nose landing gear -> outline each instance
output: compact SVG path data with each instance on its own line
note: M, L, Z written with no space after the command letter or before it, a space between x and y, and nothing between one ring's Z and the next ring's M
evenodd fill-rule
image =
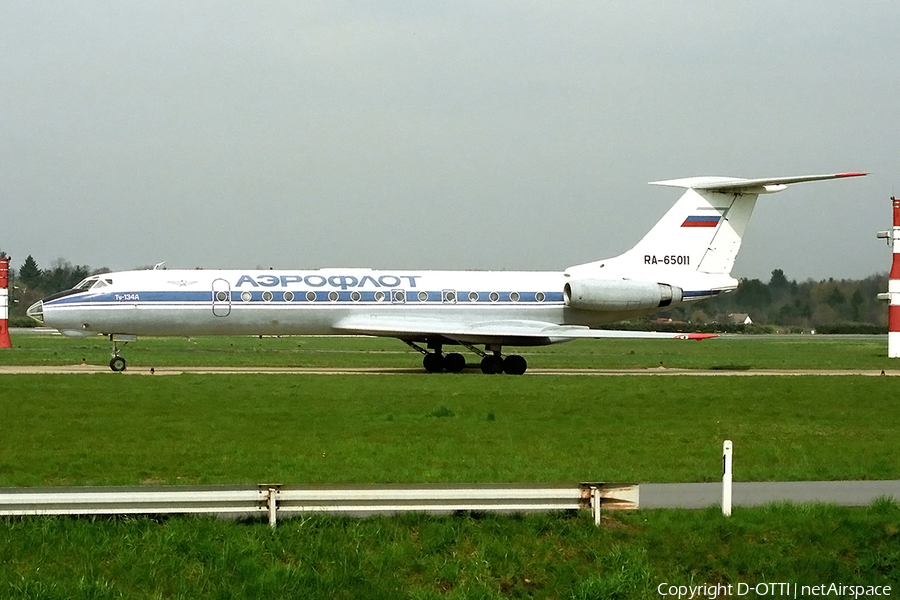
M112 344L111 361L110 359L109 365L110 369L115 372L120 372L126 370L126 361L123 357L119 356L119 342L124 347L128 342L136 341L137 336L124 334L111 334L109 337Z

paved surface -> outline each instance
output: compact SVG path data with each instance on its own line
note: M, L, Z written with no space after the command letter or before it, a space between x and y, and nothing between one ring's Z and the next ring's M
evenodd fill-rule
M900 502L900 480L888 481L827 481L797 482L746 482L734 483L732 500L733 506L754 506L781 501L797 503L815 502L836 504L844 506L869 506L876 498L889 496ZM685 508L692 509L721 505L722 493L722 483L663 484L640 484L640 509L669 508Z
M900 370L819 370L813 369L791 370L710 370L657 368L643 369L568 369L535 368L527 370L527 376L554 375L608 376L800 376L808 375L835 376L857 375L862 376L900 376ZM398 368L382 367L361 368L317 367L225 367L176 366L154 368L153 375L171 375L187 373L200 374L359 374L378 375L413 374L430 375L419 366ZM81 374L102 373L115 374L105 365L22 366L0 365L0 374ZM130 367L122 374L129 375L151 375L150 367ZM482 375L477 368L468 368L464 373Z

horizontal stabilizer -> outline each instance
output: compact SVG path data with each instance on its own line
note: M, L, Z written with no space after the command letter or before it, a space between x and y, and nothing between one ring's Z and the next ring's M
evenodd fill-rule
M687 188L682 196L644 237L630 250L614 258L574 266L567 269L567 274L587 279L636 278L636 273L644 279L681 287L680 281L690 281L689 274L697 274L699 278L688 284L696 289L734 289L738 280L703 284L703 276L730 276L744 234L759 195L783 191L789 184L860 177L867 174L860 172L843 173L750 179L727 177L706 176L650 182L654 185Z
M787 177L752 179L748 179L721 177L697 177L651 182L651 185L678 187L715 192L736 193L769 193L779 191L789 184L864 176L868 173L856 172L844 173Z

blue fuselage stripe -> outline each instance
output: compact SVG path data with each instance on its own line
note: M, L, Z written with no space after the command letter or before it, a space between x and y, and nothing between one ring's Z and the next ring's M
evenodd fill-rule
M94 293L87 292L68 296L45 302L45 307L83 307L153 305L210 306L214 304L239 306L244 305L351 305L365 304L384 305L398 304L417 305L471 305L475 306L498 305L559 305L564 303L563 292L509 292L454 290L454 297L447 297L447 291L409 290L398 298L394 296L399 290L370 291L348 290L314 290L286 291L249 290L224 292L182 290L184 291L149 291ZM687 301L719 295L720 290L684 290L681 296ZM224 299L213 298L218 293L228 294ZM477 294L474 300L469 298L472 293Z
M289 305L322 303L333 304L339 303L352 304L366 303L383 304L476 304L482 306L486 304L558 304L563 302L563 294L559 292L543 292L543 299L539 299L540 292L474 292L478 295L474 300L470 299L471 290L456 290L453 297L448 297L445 291L408 291L398 299L392 295L397 291L305 290L284 292L280 291L273 292L264 290L219 292L205 291L141 291L92 294L88 292L57 299L45 303L46 307L151 304L201 304L205 305L230 303L235 305L260 303ZM220 300L215 298L215 293L224 293L228 296Z

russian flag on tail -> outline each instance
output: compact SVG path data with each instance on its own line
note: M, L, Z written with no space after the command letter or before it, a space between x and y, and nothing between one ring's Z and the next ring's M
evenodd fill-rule
M721 219L721 215L701 215L697 216L688 216L682 224L681 227L716 227L719 223Z

